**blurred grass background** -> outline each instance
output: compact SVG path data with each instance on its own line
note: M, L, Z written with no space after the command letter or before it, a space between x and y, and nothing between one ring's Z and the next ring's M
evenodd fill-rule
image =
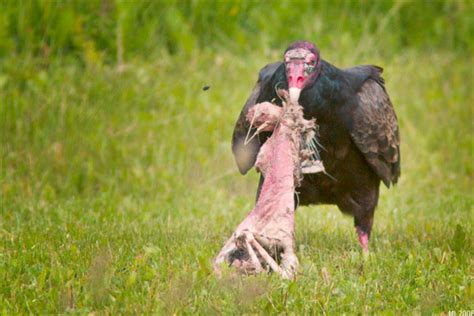
M317 313L411 311L427 314L473 309L473 119L473 59L474 3L470 1L113 1L0 1L0 279L0 311L4 313L212 313ZM295 282L284 282L273 276L216 279L210 272L210 261L253 205L257 175L239 176L230 151L230 139L234 123L263 65L278 60L289 43L298 39L312 40L320 47L323 58L340 67L371 63L384 67L387 86L399 118L402 142L402 179L394 190L383 189L375 220L371 259L363 263L351 222L334 207L302 207L297 214L297 242L302 274Z

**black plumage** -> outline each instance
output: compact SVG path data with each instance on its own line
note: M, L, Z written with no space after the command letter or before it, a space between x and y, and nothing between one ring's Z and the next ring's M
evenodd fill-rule
M353 215L356 228L370 235L372 226L374 211L378 201L380 180L388 187L396 183L400 175L400 146L399 129L396 115L381 76L382 68L375 66L359 66L347 69L340 69L321 59L320 72L316 80L302 90L298 102L303 106L305 118L315 118L319 128L319 141L325 149L320 151L321 157L327 172L331 177L323 173L306 174L300 187L298 199L300 205L319 204L336 204L342 212ZM246 145L244 141L250 124L245 120L245 115L250 107L257 103L268 101L281 102L276 94L276 88L288 88L284 62L277 62L266 66L260 71L259 78L236 123L232 141L232 148L240 171L243 175L253 166L260 147L271 133L263 133Z

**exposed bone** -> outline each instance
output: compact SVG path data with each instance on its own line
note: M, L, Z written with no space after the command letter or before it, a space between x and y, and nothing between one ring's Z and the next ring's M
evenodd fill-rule
M315 153L309 145L315 134L315 121L304 119L302 108L299 104L289 101L288 92L278 90L279 95L285 100L282 108L267 102L257 104L248 111L247 119L259 131L264 130L269 131L274 130L273 134L260 149L255 166L260 171L264 174L265 179L256 205L244 220L240 223L231 237L214 260L214 269L218 272L222 263L226 263L236 268L243 273L248 274L259 273L263 271L273 271L285 278L291 279L295 277L298 261L295 251L294 232L294 220L295 206L294 195L295 189L300 183L304 172L325 170L319 160L311 160Z

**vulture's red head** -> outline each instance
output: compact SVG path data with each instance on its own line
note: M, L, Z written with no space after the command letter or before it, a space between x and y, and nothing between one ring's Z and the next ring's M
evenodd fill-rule
M301 91L306 86L308 86L314 82L319 74L320 70L320 53L318 48L313 43L305 41L297 41L290 45L286 50L284 56L284 60L286 67L286 72L290 97L293 102L297 102Z

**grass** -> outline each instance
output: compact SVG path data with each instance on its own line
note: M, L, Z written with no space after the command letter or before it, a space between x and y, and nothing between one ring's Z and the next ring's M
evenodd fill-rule
M1 265L0 305L3 313L149 313L238 313L242 312L279 313L319 313L405 311L434 313L473 309L472 204L473 169L472 164L472 81L467 58L449 53L420 53L409 51L385 62L373 56L373 61L385 66L387 83L400 120L402 141L402 177L398 187L383 191L376 215L371 257L364 262L359 250L351 219L343 216L334 206L300 208L297 214L297 244L302 273L295 282L283 281L274 276L217 279L211 272L210 261L239 222L251 208L257 176L241 177L236 170L228 145L234 121L252 85L259 67L276 56L276 51L264 56L246 59L229 53L196 55L185 65L166 55L157 62L134 62L121 74L112 67L91 68L54 64L45 70L33 63L16 63L1 91L2 160L1 183L0 261ZM350 65L354 60L333 54L340 65ZM206 92L200 90L206 83L212 87Z

